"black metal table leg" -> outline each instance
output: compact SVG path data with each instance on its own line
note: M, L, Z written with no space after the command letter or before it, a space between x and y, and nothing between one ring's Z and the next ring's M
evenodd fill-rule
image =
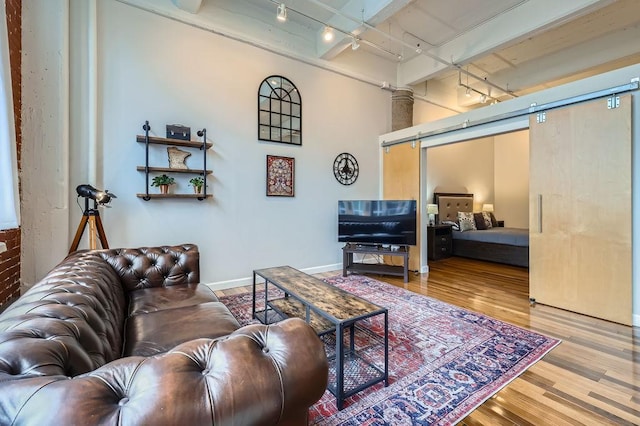
M255 319L256 319L256 274L254 270L253 275L253 288L252 307L252 318Z
M389 385L388 362L388 311L384 311L384 322L385 326L384 337L384 348L385 352L384 359L384 374L385 388Z
M336 328L336 391L337 409L342 411L344 400L344 357L343 332L344 332L342 324L338 324Z

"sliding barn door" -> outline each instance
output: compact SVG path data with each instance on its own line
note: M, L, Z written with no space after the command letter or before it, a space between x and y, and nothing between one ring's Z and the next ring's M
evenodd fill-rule
M421 240L420 216L423 207L420 198L420 150L419 146L412 148L410 144L406 143L390 147L389 151L383 154L383 198L389 200L417 200L417 246L410 246L409 259L409 270L421 270L421 264L420 254ZM385 256L385 262L391 264L399 258L392 256Z
M546 112L546 117L533 114L530 118L530 296L537 302L628 325L632 324L632 283L631 236L632 228L631 179L631 95L620 96L618 107L609 108L607 99L596 100Z

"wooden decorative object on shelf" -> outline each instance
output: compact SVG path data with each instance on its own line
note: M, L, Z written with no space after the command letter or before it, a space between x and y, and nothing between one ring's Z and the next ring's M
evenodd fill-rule
M167 147L169 166L172 169L180 169L185 170L189 168L186 164L186 159L192 155L191 153L180 149L175 147Z

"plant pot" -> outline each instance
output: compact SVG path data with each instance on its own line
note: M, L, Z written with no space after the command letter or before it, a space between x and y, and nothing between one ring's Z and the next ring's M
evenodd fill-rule
M194 193L199 194L203 193L202 192L202 187L200 186L196 186L192 187L194 188Z
M159 186L161 195L162 194L168 194L169 192L169 186L168 184L164 184Z

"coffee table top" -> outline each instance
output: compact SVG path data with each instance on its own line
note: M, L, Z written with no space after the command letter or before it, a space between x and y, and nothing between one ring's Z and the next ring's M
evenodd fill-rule
M388 310L339 288L330 285L319 279L297 270L289 266L276 267L254 270L255 274L267 280L291 295L330 316L337 322L342 322L371 316Z

